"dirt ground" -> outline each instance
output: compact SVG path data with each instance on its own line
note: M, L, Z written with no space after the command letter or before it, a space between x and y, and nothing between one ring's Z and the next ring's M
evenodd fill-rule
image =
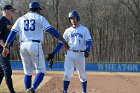
M122 73L100 72L89 72L88 74L88 78L87 93L140 93L140 73ZM62 93L63 85L63 72L56 71L48 72L47 72L44 80L42 80L46 83L43 83L43 85L37 89L36 93ZM77 73L75 72L70 84L68 93L81 93L81 85L79 80L78 77ZM23 74L16 72L15 71L14 75L23 75ZM22 93L24 93L23 90L22 88ZM13 76L13 80L16 80L14 78ZM19 83L21 81L19 80L18 80ZM4 93L5 92L0 92L0 93ZM49 78L48 79L48 80L45 79ZM17 83L17 79L16 81ZM4 85L4 82L3 83Z
M103 74L99 73L95 74L97 73L93 74L88 74L88 78L87 93L140 93L140 75L138 74L125 74L121 73L123 74L117 73L105 73ZM63 84L62 81L62 76L64 75L58 74L60 75L52 74L47 74L49 75L53 75L53 78L39 90L36 92L41 93L62 93ZM69 88L69 92L67 93L82 93L81 90L80 82L79 81L78 76L79 75L75 74L71 81Z

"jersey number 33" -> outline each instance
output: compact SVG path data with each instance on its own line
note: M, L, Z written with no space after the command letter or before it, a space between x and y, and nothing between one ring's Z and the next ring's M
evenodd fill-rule
M24 20L24 30L27 31L34 31L35 29L35 20L33 19L29 20Z

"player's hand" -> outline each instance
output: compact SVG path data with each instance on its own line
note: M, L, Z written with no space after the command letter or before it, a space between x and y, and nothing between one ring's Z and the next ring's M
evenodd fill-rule
M54 54L48 54L47 60L48 62L48 66L50 70L52 70L53 62Z
M84 52L85 54L83 55L87 58L89 55L89 50L85 50Z
M52 60L54 58L54 54L48 54L47 60L48 62Z
M9 48L3 48L3 49L2 53L3 57L7 57L9 53Z
M48 61L48 66L51 71L52 69L53 63L54 63L52 59Z

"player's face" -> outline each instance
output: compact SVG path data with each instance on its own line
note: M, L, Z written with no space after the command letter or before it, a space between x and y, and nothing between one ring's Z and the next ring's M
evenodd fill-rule
M71 16L70 21L72 25L76 25L78 23L77 18L78 17L72 17Z

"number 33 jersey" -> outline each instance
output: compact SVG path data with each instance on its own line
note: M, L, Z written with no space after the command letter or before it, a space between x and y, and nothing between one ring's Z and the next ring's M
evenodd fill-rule
M75 27L70 27L66 29L63 35L63 38L67 41L69 45L71 50L85 50L86 48L86 41L91 41L91 39L92 41L91 36L89 32L88 28L80 24L81 25L79 25Z
M47 20L46 21L45 17L42 16L35 12L28 12L28 13L18 19L15 23L12 28L12 31L18 32L19 34L20 41L36 40L38 40L43 41L44 37L43 33L50 27L51 27L51 26Z

